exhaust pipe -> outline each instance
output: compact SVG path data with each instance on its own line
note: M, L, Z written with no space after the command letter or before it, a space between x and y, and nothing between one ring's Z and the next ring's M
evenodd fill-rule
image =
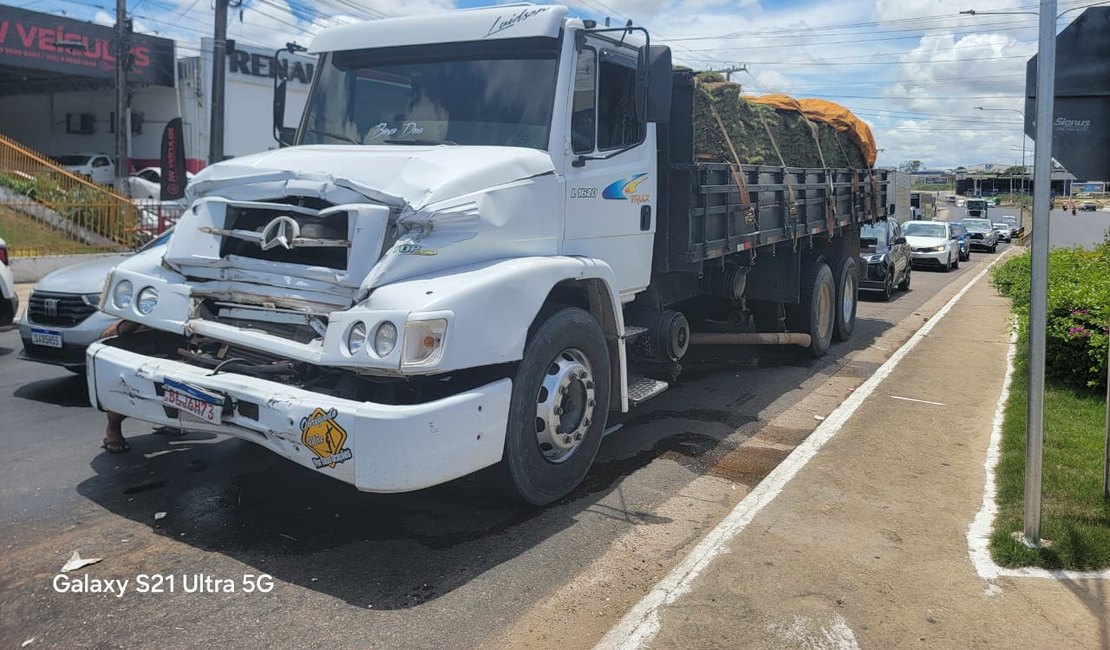
M691 333L690 344L727 345L796 345L808 348L811 344L811 335L806 333Z

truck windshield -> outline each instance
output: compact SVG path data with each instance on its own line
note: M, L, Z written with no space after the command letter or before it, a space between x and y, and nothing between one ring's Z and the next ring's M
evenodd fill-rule
M323 56L300 130L300 144L348 143L365 145L430 144L497 145L547 149L554 102L559 41L551 38L536 38L332 52Z

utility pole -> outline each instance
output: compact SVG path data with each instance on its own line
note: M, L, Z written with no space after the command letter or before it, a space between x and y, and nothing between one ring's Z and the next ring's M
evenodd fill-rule
M720 69L714 69L710 71L724 73L727 81L731 81L731 74L735 72L748 72L749 68L744 64L737 64Z
M116 90L115 125L115 172L117 191L124 191L129 170L129 157L127 148L128 136L128 96L127 77L130 55L130 26L126 16L126 0L117 0L116 13L115 82Z
M226 40L228 11L230 0L215 0L215 26L213 46L212 71L212 82L210 124L209 165L224 160L224 124L225 112L224 108L226 65Z

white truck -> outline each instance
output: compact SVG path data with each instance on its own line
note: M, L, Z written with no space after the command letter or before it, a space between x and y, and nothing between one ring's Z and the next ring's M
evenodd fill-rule
M146 326L137 333L104 340L88 350L88 384L93 405L144 420L246 438L307 468L375 493L417 490L487 469L509 496L534 504L549 504L573 490L592 464L609 420L669 387L692 340L718 341L721 335L692 333L691 324L730 319L758 332L732 335L731 341L795 343L819 355L854 329L858 281L859 223L886 215L887 171L738 166L696 160L693 151L694 82L641 27L605 28L556 6L502 6L435 16L399 18L336 28L316 37L317 74L292 147L223 162L202 171L190 186L189 206L163 254L139 255L116 267L104 287L102 310Z

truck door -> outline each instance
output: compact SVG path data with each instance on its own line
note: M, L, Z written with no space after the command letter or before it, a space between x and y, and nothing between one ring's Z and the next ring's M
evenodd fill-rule
M621 49L601 39L588 38L578 55L570 101L570 145L565 155L566 219L563 254L600 258L610 264L614 271L620 292L625 299L647 286L650 278L653 237L656 222L657 184L655 130L639 119L636 103L641 96L637 88L635 50Z

